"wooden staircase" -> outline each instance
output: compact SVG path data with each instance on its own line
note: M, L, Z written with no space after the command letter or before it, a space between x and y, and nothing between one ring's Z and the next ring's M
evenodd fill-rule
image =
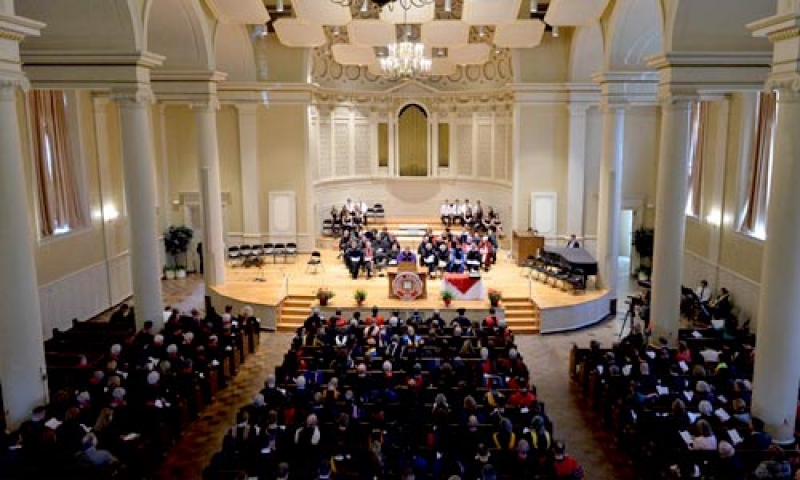
M308 316L310 315L311 309L316 303L316 296L310 295L290 295L286 297L281 306L279 317L277 324L277 331L288 332L295 332L298 328L302 326Z
M507 325L511 330L517 334L538 334L540 330L541 313L539 307L532 301L525 297L504 297L501 306L505 311L505 317Z

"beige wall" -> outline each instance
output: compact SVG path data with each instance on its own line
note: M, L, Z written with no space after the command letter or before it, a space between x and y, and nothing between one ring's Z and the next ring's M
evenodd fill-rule
M220 176L222 191L231 193L231 203L226 208L226 217L227 221L226 228L228 232L243 232L243 213L241 190L241 170L239 149L238 116L235 106L227 105L219 110L217 117L217 127L219 144Z
M307 107L303 105L272 105L265 108L259 108L257 117L258 127L258 159L260 174L260 205L263 231L267 232L269 225L269 191L294 191L296 196L297 232L301 234L310 232L307 223L308 196L306 179L307 165Z
M515 50L516 60L514 65L516 81L527 83L555 83L569 81L569 64L571 37L571 29L562 29L561 35L554 39L550 33L545 33L542 39L542 43L536 48L530 49Z
M557 231L561 234L566 226L566 187L569 113L566 104L536 104L534 105L520 105L519 110L519 138L515 140L519 147L519 160L513 175L518 175L517 197L513 199L515 207L514 214L520 228L528 228L530 221L530 192L557 192L558 212Z
M634 220L635 226L644 225L649 227L653 225L654 219L654 211L645 207L655 203L655 198L659 149L660 117L657 106L634 106L626 109L624 126L625 130L624 158L622 190L623 204L630 202L642 202L646 209L637 211L637 216Z

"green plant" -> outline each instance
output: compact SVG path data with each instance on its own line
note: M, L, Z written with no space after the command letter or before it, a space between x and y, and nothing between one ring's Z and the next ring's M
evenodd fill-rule
M187 251L193 237L193 230L185 226L170 226L164 235L164 242L166 251L171 261L172 268L185 268ZM179 263L179 258L183 256L183 262Z
M319 288L316 293L316 298L319 300L324 300L322 299L328 300L334 297L335 293L332 291L325 288Z
M367 292L362 289L358 289L354 292L353 297L356 301L360 303L365 301L367 297Z
M502 293L498 290L494 289L490 289L488 292L488 297L491 303L495 304L499 303L502 298Z
M448 302L453 300L454 296L452 292L450 291L444 290L446 291L442 291L440 295L443 301Z
M654 229L639 228L633 232L633 236L632 243L636 251L639 255L641 259L651 259L653 255L654 243Z

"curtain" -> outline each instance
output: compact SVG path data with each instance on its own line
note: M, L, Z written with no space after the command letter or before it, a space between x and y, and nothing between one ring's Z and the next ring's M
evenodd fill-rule
M766 213L771 167L772 150L777 116L777 99L775 94L762 92L759 96L756 126L754 137L752 157L752 167L750 171L746 201L742 221L741 230L751 233L759 233L765 231Z
M399 113L399 176L427 176L428 172L428 123L425 111L419 105L408 105Z
M50 236L58 229L66 228L73 229L86 225L86 215L81 205L79 192L77 186L77 173L70 149L65 107L66 97L64 91L48 90L34 90L29 95L29 99L32 122L31 126L34 144L34 159L38 190L38 207L40 218L40 228L43 236Z
M695 102L692 107L691 161L688 182L688 195L686 213L693 216L699 216L702 190L702 176L704 163L705 135L707 125L708 107L708 102Z

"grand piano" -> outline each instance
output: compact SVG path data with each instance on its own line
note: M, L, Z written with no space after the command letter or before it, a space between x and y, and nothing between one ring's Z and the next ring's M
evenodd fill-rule
M540 251L540 258L545 262L552 266L557 266L564 270L572 276L578 276L582 278L584 289L586 285L586 280L588 276L598 275L598 265L596 260L583 248L558 247L554 246L545 246Z

